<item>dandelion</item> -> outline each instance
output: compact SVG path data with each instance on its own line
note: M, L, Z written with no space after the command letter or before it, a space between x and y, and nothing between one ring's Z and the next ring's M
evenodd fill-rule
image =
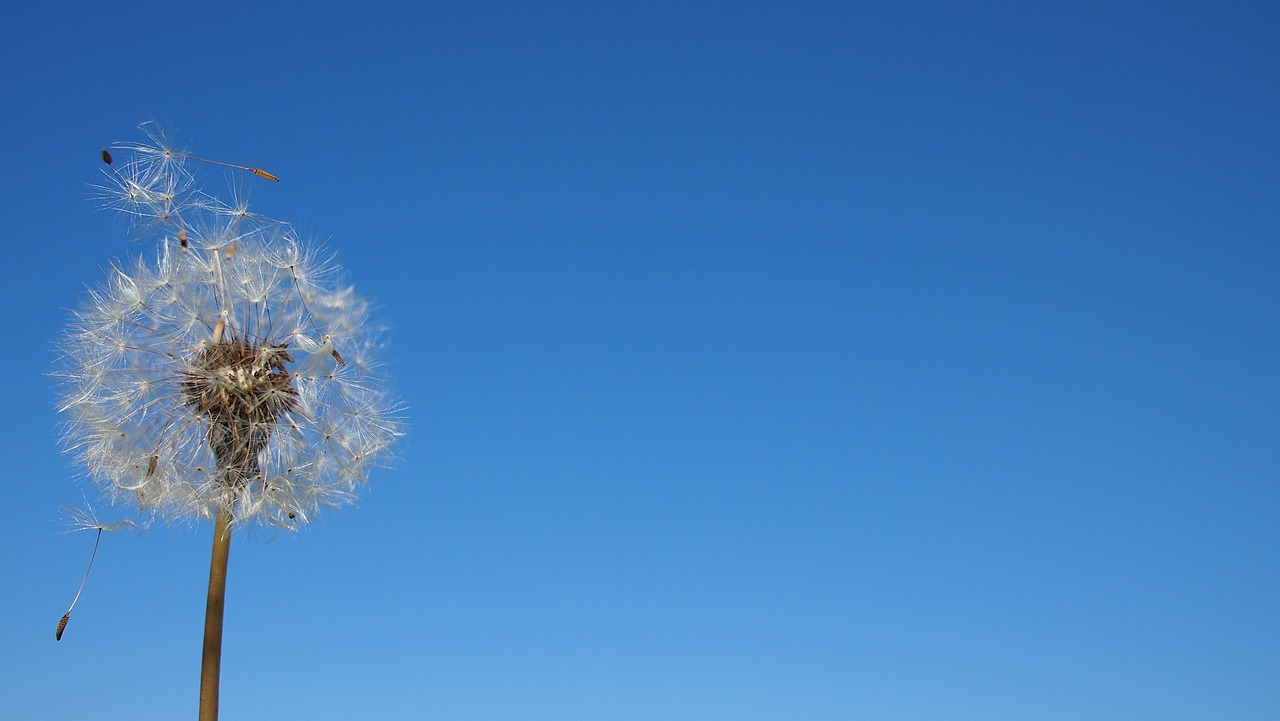
M391 446L403 432L398 407L379 374L377 328L368 319L368 303L342 282L335 264L299 240L288 224L249 212L244 201L226 203L198 189L186 161L201 159L171 150L159 134L151 132L152 144L113 147L131 156L105 172L111 183L101 191L108 206L135 220L135 229L158 240L155 253L128 264L113 264L104 285L91 291L68 327L63 343L65 442L84 462L90 475L114 503L132 503L145 515L165 520L207 518L215 521L200 719L216 718L217 657L221 635L221 603L231 528L257 524L295 530L313 519L320 510L350 503L372 468L387 464Z

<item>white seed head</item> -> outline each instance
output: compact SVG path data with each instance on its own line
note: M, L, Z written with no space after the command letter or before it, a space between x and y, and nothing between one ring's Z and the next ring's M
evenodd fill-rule
M220 506L231 508L239 525L251 520L293 529L313 519L320 508L348 503L371 469L388 462L390 448L403 431L399 407L379 375L377 329L368 321L368 303L339 281L338 267L298 240L289 225L248 212L242 201L227 206L196 189L180 158L161 147L117 146L135 157L113 164L117 210L158 222L140 224L158 239L157 252L126 267L112 266L104 285L90 291L64 334L60 375L64 381L65 443L85 461L88 472L114 501L132 501L143 511L163 518L212 517Z

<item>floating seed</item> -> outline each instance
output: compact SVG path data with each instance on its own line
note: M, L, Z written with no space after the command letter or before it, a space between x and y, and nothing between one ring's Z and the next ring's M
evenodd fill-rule
M246 166L184 154L176 154L188 159L244 170L252 173L262 178L275 182L279 182L279 178L268 172L259 168L253 168Z
M55 639L59 642L69 620L70 614L74 608L80 597L92 567L104 528L103 526L97 526L97 531L94 546L86 572L81 582L80 586L67 611L60 620L55 635Z
M113 161L111 154L109 153L107 149L103 148L101 151L101 155L103 160L107 165L111 165Z

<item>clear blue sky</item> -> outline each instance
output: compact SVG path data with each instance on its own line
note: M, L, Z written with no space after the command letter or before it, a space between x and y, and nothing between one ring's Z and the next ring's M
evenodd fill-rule
M279 185L240 178L255 207L326 243L392 328L391 370L411 412L398 470L376 473L359 506L326 515L301 533L239 537L232 548L222 686L223 718L526 720L975 719L1276 719L1280 713L1280 11L1274 2L877 3L246 3L16 3L0 11L4 213L4 498L0 511L0 718L195 718L210 525L107 535L64 640L52 636L84 570L93 536L60 534L61 507L97 497L59 446L53 345L81 293L111 260L145 250L89 199L103 145L140 139L138 122L160 120L191 153L269 169Z

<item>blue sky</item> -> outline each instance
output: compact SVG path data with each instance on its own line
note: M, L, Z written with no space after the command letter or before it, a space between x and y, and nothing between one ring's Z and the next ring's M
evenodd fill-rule
M232 546L222 684L222 717L348 719L1273 719L1280 715L1280 381L1280 133L1280 13L1272 3L665 3L271 4L232 2L180 5L29 3L0 10L6 210L4 503L0 503L0 717L169 719L195 713L210 527L202 524L107 535L63 641L52 640L93 546L90 534L60 535L61 507L97 497L58 442L53 349L70 310L111 260L146 250L89 199L103 145L141 139L137 124L156 119L191 153L270 169L279 185L237 178L257 208L326 243L392 329L389 365L411 414L398 469L376 474L358 506L327 515L298 535L248 534Z

